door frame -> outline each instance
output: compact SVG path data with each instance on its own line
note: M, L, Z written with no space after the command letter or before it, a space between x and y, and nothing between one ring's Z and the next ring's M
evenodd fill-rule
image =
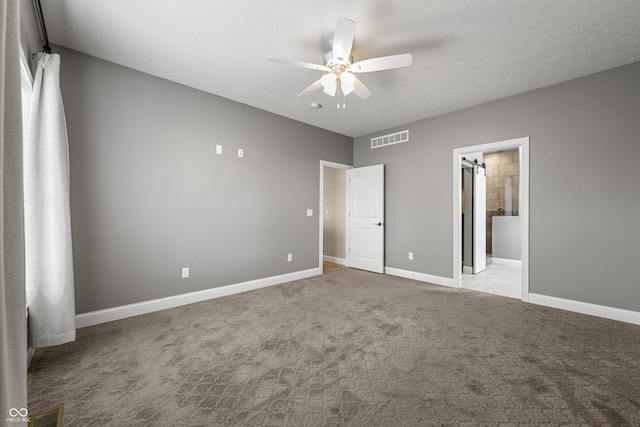
M319 214L319 268L322 270L324 258L324 244L323 240L324 220L324 211L323 207L324 199L324 166L336 169L348 170L353 168L353 166L324 160L320 160L320 177ZM345 227L346 232L345 249L345 253L346 255L349 247L348 214L346 217L346 222ZM345 182L346 188L346 198L345 203L346 211L348 212L349 193L348 182Z
M519 190L521 226L522 285L522 301L529 302L529 179L529 136L519 138L453 149L453 283L455 287L461 287L461 270L462 248L461 241L462 237L461 206L462 199L461 184L461 158L465 155L477 152L501 151L516 148L520 148L520 175Z

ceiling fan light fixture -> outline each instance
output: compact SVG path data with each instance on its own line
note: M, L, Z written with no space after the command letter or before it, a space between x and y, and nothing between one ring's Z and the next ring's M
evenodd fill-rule
M341 84L341 89L344 96L345 96L351 93L356 88L353 86L347 86L343 84Z
M325 87L323 90L326 94L331 96L335 96L337 87L334 83L334 86L332 87Z
M324 92L331 96L335 96L337 85L337 77L334 73L329 73L322 76L321 81L322 85L324 89Z
M355 79L356 79L354 75L348 72L344 72L340 74L339 78L341 86L342 92L346 95L347 95L352 92L355 88Z
M315 64L301 61L297 61L267 57L268 61L297 67L323 71L327 73L302 91L298 96L306 95L322 89L330 96L345 96L353 92L359 99L367 99L373 94L354 74L375 72L405 67L412 64L412 54L402 54L366 59L354 63L351 54L355 31L355 22L346 18L338 18L331 44L333 49L324 55L324 65Z

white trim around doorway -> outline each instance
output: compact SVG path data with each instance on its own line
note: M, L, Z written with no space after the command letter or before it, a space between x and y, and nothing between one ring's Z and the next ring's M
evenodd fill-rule
M514 139L489 143L454 149L453 154L453 283L455 287L461 287L461 270L460 265L462 257L461 241L462 237L461 208L462 201L461 186L461 158L466 154L481 152L499 151L516 148L520 148L520 199L521 233L522 237L521 244L522 268L522 301L529 302L529 137L523 137Z

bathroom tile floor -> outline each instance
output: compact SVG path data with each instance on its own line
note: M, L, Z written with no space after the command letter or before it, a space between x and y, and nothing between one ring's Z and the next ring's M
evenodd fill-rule
M514 266L491 263L485 270L478 274L462 274L462 287L473 290L514 298L521 299L522 295L522 270L521 266Z

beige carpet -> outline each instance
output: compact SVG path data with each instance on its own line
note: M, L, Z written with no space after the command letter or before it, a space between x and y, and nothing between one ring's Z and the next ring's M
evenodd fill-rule
M438 286L344 268L322 276L79 330L76 343L37 351L28 375L29 409L34 412L64 402L66 426L352 426L640 425L640 327L523 303L513 299Z

